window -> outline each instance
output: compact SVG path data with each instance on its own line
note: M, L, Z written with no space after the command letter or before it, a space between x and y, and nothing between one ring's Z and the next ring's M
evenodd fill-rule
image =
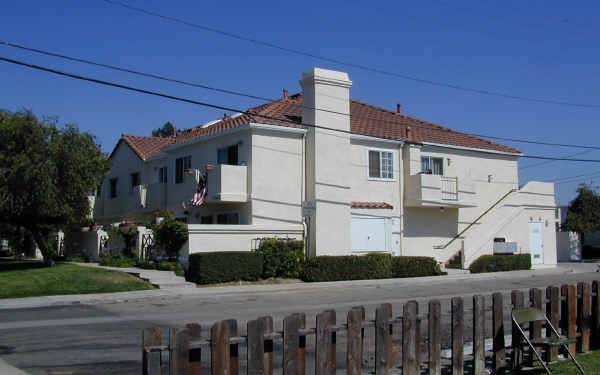
M175 182L176 184L181 183L183 183L184 179L184 175L187 170L191 169L191 156L184 156L186 157L177 158L175 162L176 175L175 176Z
M168 169L166 166L164 167L159 168L158 173L158 182L162 184L164 184L168 183Z
M369 170L369 178L388 179L394 179L394 159L393 157L394 153L389 151L385 151L369 150L368 154Z
M140 181L140 174L139 172L135 172L130 175L131 187L132 192L134 190L132 189L141 184Z
M212 215L207 215L209 216L202 216L201 219L200 223L203 224L213 224L213 219Z
M218 149L217 162L219 164L238 165L238 145L237 144L224 148Z
M116 198L118 194L117 187L118 189L118 178L113 178L109 180L110 184L110 197L112 198Z
M236 213L226 213L218 214L217 217L217 224L239 224L239 215L236 211Z
M436 158L428 156L422 156L421 159L422 165L421 169L421 173L426 174L443 175L443 158Z

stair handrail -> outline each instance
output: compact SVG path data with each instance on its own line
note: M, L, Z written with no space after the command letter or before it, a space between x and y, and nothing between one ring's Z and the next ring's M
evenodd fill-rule
M511 194L519 190L517 189L512 189L509 191L491 206L486 210L472 222L464 229L450 240L444 245L434 246L434 249L438 249L441 250L445 249L457 239L459 238L476 223L488 213L493 209L501 202Z

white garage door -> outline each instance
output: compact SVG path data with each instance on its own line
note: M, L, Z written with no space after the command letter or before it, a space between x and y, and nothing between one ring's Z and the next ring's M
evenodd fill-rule
M352 251L387 251L386 240L386 233L385 218L366 216L362 216L352 215Z

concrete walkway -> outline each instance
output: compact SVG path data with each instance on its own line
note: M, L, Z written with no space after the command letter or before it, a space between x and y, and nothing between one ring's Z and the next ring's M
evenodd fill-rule
M5 375L29 375L28 373L21 370L17 368L12 366L5 361L1 358L0 359L0 374Z
M150 298L163 297L186 296L218 298L220 296L243 295L248 293L269 292L286 293L286 291L318 290L338 287L363 286L371 286L384 287L388 285L394 285L394 287L442 284L451 280L462 280L470 282L481 280L510 280L517 277L542 275L598 272L598 264L588 263L561 263L556 267L535 269L524 271L516 271L474 274L454 273L444 276L440 276L394 279L361 280L312 283L277 284L263 285L243 285L199 288L186 285L171 284L171 288L140 291L92 294L50 296L6 299L0 300L0 310L72 305L77 304L89 304L116 303L138 301ZM147 271L133 268L132 272L141 274ZM128 269L107 267L106 268L122 271ZM80 265L94 266L88 263Z
M178 276L172 271L149 270L131 267L127 268L119 267L112 267L102 266L97 263L85 263L69 262L72 264L85 267L91 267L123 272L127 273L140 278L160 289L173 289L192 288L196 288L196 284L191 282L187 282L184 277Z

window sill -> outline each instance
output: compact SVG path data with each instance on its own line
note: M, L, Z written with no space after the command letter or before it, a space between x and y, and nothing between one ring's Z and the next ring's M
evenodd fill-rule
M368 180L371 181L377 181L390 182L394 182L398 180L395 178L384 178L368 177Z

